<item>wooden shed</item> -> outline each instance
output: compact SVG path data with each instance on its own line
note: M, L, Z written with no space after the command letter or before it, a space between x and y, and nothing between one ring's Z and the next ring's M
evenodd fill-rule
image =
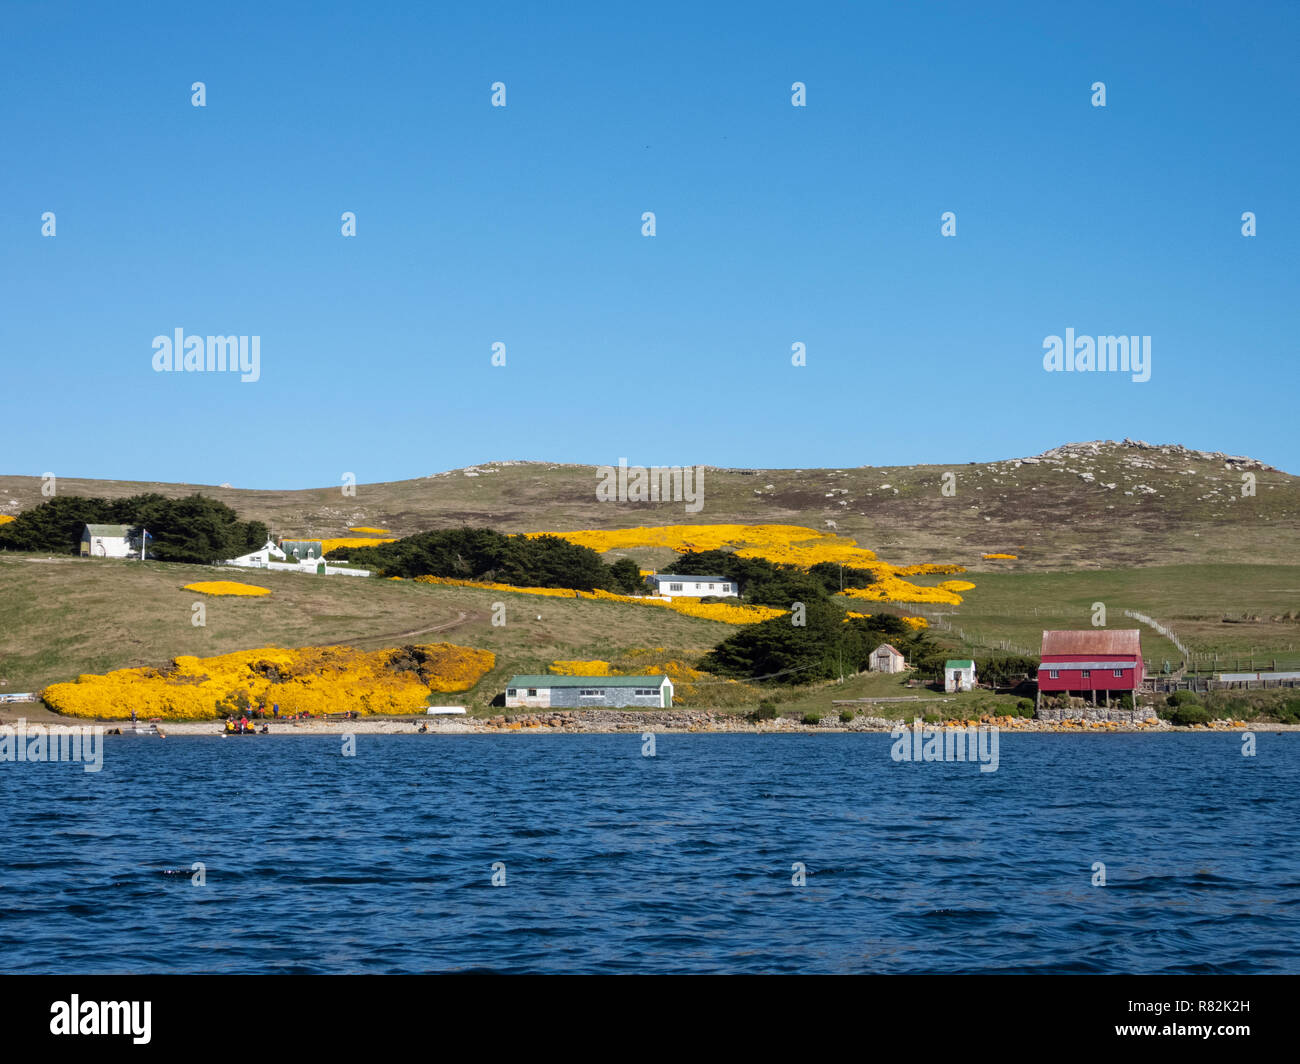
M873 651L869 660L869 671L877 671L887 673L897 673L905 671L906 667L904 655L890 644L884 643Z

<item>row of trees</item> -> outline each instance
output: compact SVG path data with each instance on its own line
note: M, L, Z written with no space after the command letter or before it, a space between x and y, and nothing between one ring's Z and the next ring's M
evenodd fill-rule
M942 663L947 652L931 643L923 630L918 632L893 615L885 614L845 621L843 607L826 599L805 603L802 625L796 624L794 614L743 627L704 656L698 667L715 674L740 679L759 679L782 685L798 685L852 674L867 668L872 651L886 641L895 646L910 662L923 670Z
M146 528L151 536L147 546L149 557L167 561L205 563L232 558L263 546L269 534L266 525L259 521L241 521L234 509L225 504L200 494L174 499L152 493L111 500L96 497L58 496L19 514L15 521L0 526L0 549L78 554L85 524L120 524L129 526L134 537Z
M921 676L942 680L945 659L954 656L954 650L934 643L924 629L916 630L894 615L882 614L845 621L842 605L826 599L806 602L801 626L792 614L742 628L705 655L698 667L715 674L740 679L761 680L775 684L798 685L853 674L868 668L872 652L886 641L898 649ZM1007 685L1036 674L1038 658L996 654L976 661L977 675L982 682Z
M625 593L644 593L645 586L635 562L625 558L607 566L596 551L555 536L506 535L490 528L466 528L425 532L373 547L340 548L333 555L378 572L382 576L414 577L424 575L526 586L566 588L587 591L599 589Z

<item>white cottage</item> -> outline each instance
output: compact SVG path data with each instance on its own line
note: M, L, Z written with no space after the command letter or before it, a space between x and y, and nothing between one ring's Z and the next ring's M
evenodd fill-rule
M285 562L286 554L269 537L267 541L259 550L226 561L225 564L233 566L255 568L267 568L270 561Z
M118 524L86 524L83 529L80 547L80 556L99 557L126 558L132 554L131 537L131 526Z
M725 577L710 575L670 574L652 574L646 577L646 581L655 593L667 597L705 597L709 596L728 597L737 597L739 593L738 585Z
M945 691L949 693L972 690L976 683L976 679L974 662L969 659L950 659L945 662Z
M515 675L510 678L505 694L505 707L530 709L623 707L644 708L671 708L674 688L670 679L663 675L621 676L568 676L543 674L539 675Z

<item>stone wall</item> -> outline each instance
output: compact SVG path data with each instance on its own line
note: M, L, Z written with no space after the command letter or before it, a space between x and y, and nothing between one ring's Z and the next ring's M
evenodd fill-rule
M1067 707L1052 706L1045 703L1039 707L1035 715L1036 720L1056 723L1066 720L1107 721L1129 724L1141 722L1157 717L1156 710L1152 707L1140 706L1132 710L1123 709L1116 705L1108 708L1103 705L1094 706L1082 699L1071 699L1071 705Z

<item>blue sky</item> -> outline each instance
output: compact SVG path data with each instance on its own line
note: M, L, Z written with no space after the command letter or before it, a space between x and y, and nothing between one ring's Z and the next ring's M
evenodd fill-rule
M398 479L495 459L797 467L958 462L1033 454L1064 441L1128 436L1253 455L1297 473L1297 136L1300 6L1293 4L436 4L112 5L17 4L0 15L0 358L8 428L0 437L0 472L285 488ZM1152 336L1152 379L1044 372L1043 338L1066 332ZM261 336L261 379L152 370L152 339L180 327L188 333ZM356 211L357 237L340 236L341 212ZM791 107L792 82L807 83L807 107ZM957 236L940 237L942 212L956 212ZM192 82L206 83L207 107L190 106ZM1256 212L1258 236L1241 236L1242 212ZM1092 82L1106 82L1107 107L1091 106ZM657 235L641 236L642 211L656 212ZM494 81L505 82L507 107L490 106ZM40 235L44 211L56 212L57 236ZM791 366L792 343L806 343L807 366ZM490 365L496 341L506 343L506 366Z

